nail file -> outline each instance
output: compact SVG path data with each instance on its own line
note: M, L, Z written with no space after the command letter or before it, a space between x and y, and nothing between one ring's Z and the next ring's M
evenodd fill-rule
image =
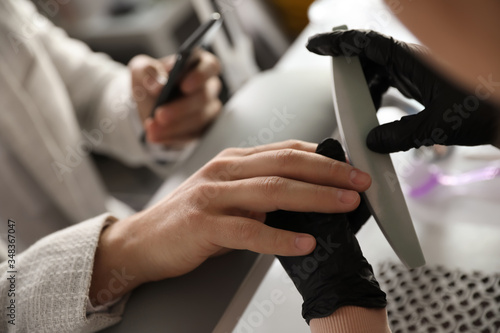
M374 153L366 147L366 138L370 130L379 125L376 115L376 112L358 57L340 57L333 57L334 102L337 121L343 144L352 165L372 175L372 185L363 195L371 212L389 243L402 262L409 268L419 267L425 264L425 260L391 159L389 155Z

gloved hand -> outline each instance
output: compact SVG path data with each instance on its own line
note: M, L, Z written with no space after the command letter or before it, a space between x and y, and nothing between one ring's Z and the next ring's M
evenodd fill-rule
M335 214L303 213L284 211L278 211L267 214L266 223L272 227L311 234L316 238L317 244L316 249L310 254L305 256L291 257L277 256L303 298L302 314L308 324L311 319L326 317L342 306L350 305L371 308L384 308L386 304L385 293L379 289L379 285L375 278L371 267L364 257L350 226L351 222L357 229L369 216L366 206L362 205L358 210L348 214ZM345 162L345 155L339 142L328 138L319 145L316 152L322 155Z
M402 42L373 31L347 30L316 35L310 38L307 47L310 51L321 55L342 56L359 56L363 69L375 106L379 107L383 93L391 86L396 88L404 95L421 103L426 108L417 114L404 117L399 121L378 126L370 132L367 138L367 146L375 152L388 153L437 144L471 146L485 144L493 144L500 148L500 110L478 96L465 92L448 81L418 58L428 51L422 46Z

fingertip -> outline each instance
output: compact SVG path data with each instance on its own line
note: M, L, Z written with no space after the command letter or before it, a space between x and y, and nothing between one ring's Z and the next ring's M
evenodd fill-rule
M176 55L170 55L168 56L160 59L158 60L162 63L163 67L167 72L167 73L171 71L173 68L175 64L176 60Z
M319 55L327 55L336 56L340 55L337 49L338 48L337 43L339 36L342 36L345 31L332 31L332 32L317 34L309 37L306 47L309 51L315 53Z
M150 129L154 121L151 117L149 117L144 120L144 127L146 131Z
M295 239L294 243L296 248L299 252L302 255L306 255L312 252L316 246L316 242L315 238L311 235L307 234L299 234Z
M155 115L155 120L159 123L163 125L164 125L170 122L171 120L171 111L168 106L164 105L157 108Z
M309 38L307 42L306 47L310 52L320 55L325 55L325 53L322 49L325 43L323 40L324 38L323 39L324 34L317 34L310 37Z
M316 35L309 36L306 43L306 47L310 52L311 50L311 49L314 45L315 41L318 37L321 34L314 34Z
M164 86L164 83L162 83L160 78L158 77L153 77L149 80L145 80L143 85L146 91L149 96L155 99L159 96Z
M378 127L372 129L368 134L366 140L366 144L369 149L374 152L382 154L387 154L393 152L384 143L383 136L382 138L383 132L379 125Z
M351 181L355 186L360 187L360 191L364 191L370 187L372 180L370 175L358 169L354 168L350 173L350 177Z
M359 193L355 191L345 190L339 190L338 193L338 197L340 202L348 206L355 206L359 205L360 199Z
M367 135L366 142L367 147L374 152L382 154L388 154L401 151L406 151L412 148L418 148L423 144L418 140L416 140L414 133L420 130L417 124L408 125L404 116L401 120L388 123L373 128Z
M207 76L217 76L221 73L222 67L221 63L217 57L213 54L212 53L207 51L203 51L201 55L201 61L200 63L204 64L207 71L209 75Z
M155 121L151 118L147 118L144 123L145 130L146 134L146 141L153 143L157 141L156 136L157 126L155 125Z
M187 94L191 94L197 91L202 89L203 87L211 78L218 77L221 72L221 64L217 57L211 53L206 51L202 51L199 56L199 60L195 67L189 72L181 83L181 91Z

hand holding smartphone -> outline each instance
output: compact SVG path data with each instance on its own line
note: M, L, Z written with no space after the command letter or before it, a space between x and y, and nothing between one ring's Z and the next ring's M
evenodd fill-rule
M213 13L211 19L199 27L181 46L176 56L175 64L169 74L167 82L162 89L158 98L150 114L150 118L154 118L156 109L160 106L174 100L182 95L180 84L189 72L197 66L200 60L199 54L202 46L208 45L218 29L222 24L222 16L218 13ZM141 137L141 142L146 143L146 135L144 132Z

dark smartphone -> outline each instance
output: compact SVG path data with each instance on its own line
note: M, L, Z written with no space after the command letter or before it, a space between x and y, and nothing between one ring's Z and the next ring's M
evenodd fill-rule
M181 46L176 56L175 64L169 74L167 82L163 88L150 114L150 117L154 118L156 108L181 96L180 84L181 82L189 71L196 67L199 62L199 55L201 46L208 44L215 33L222 24L222 16L218 13L213 13L211 19L199 27ZM141 141L145 143L145 132L141 137Z

